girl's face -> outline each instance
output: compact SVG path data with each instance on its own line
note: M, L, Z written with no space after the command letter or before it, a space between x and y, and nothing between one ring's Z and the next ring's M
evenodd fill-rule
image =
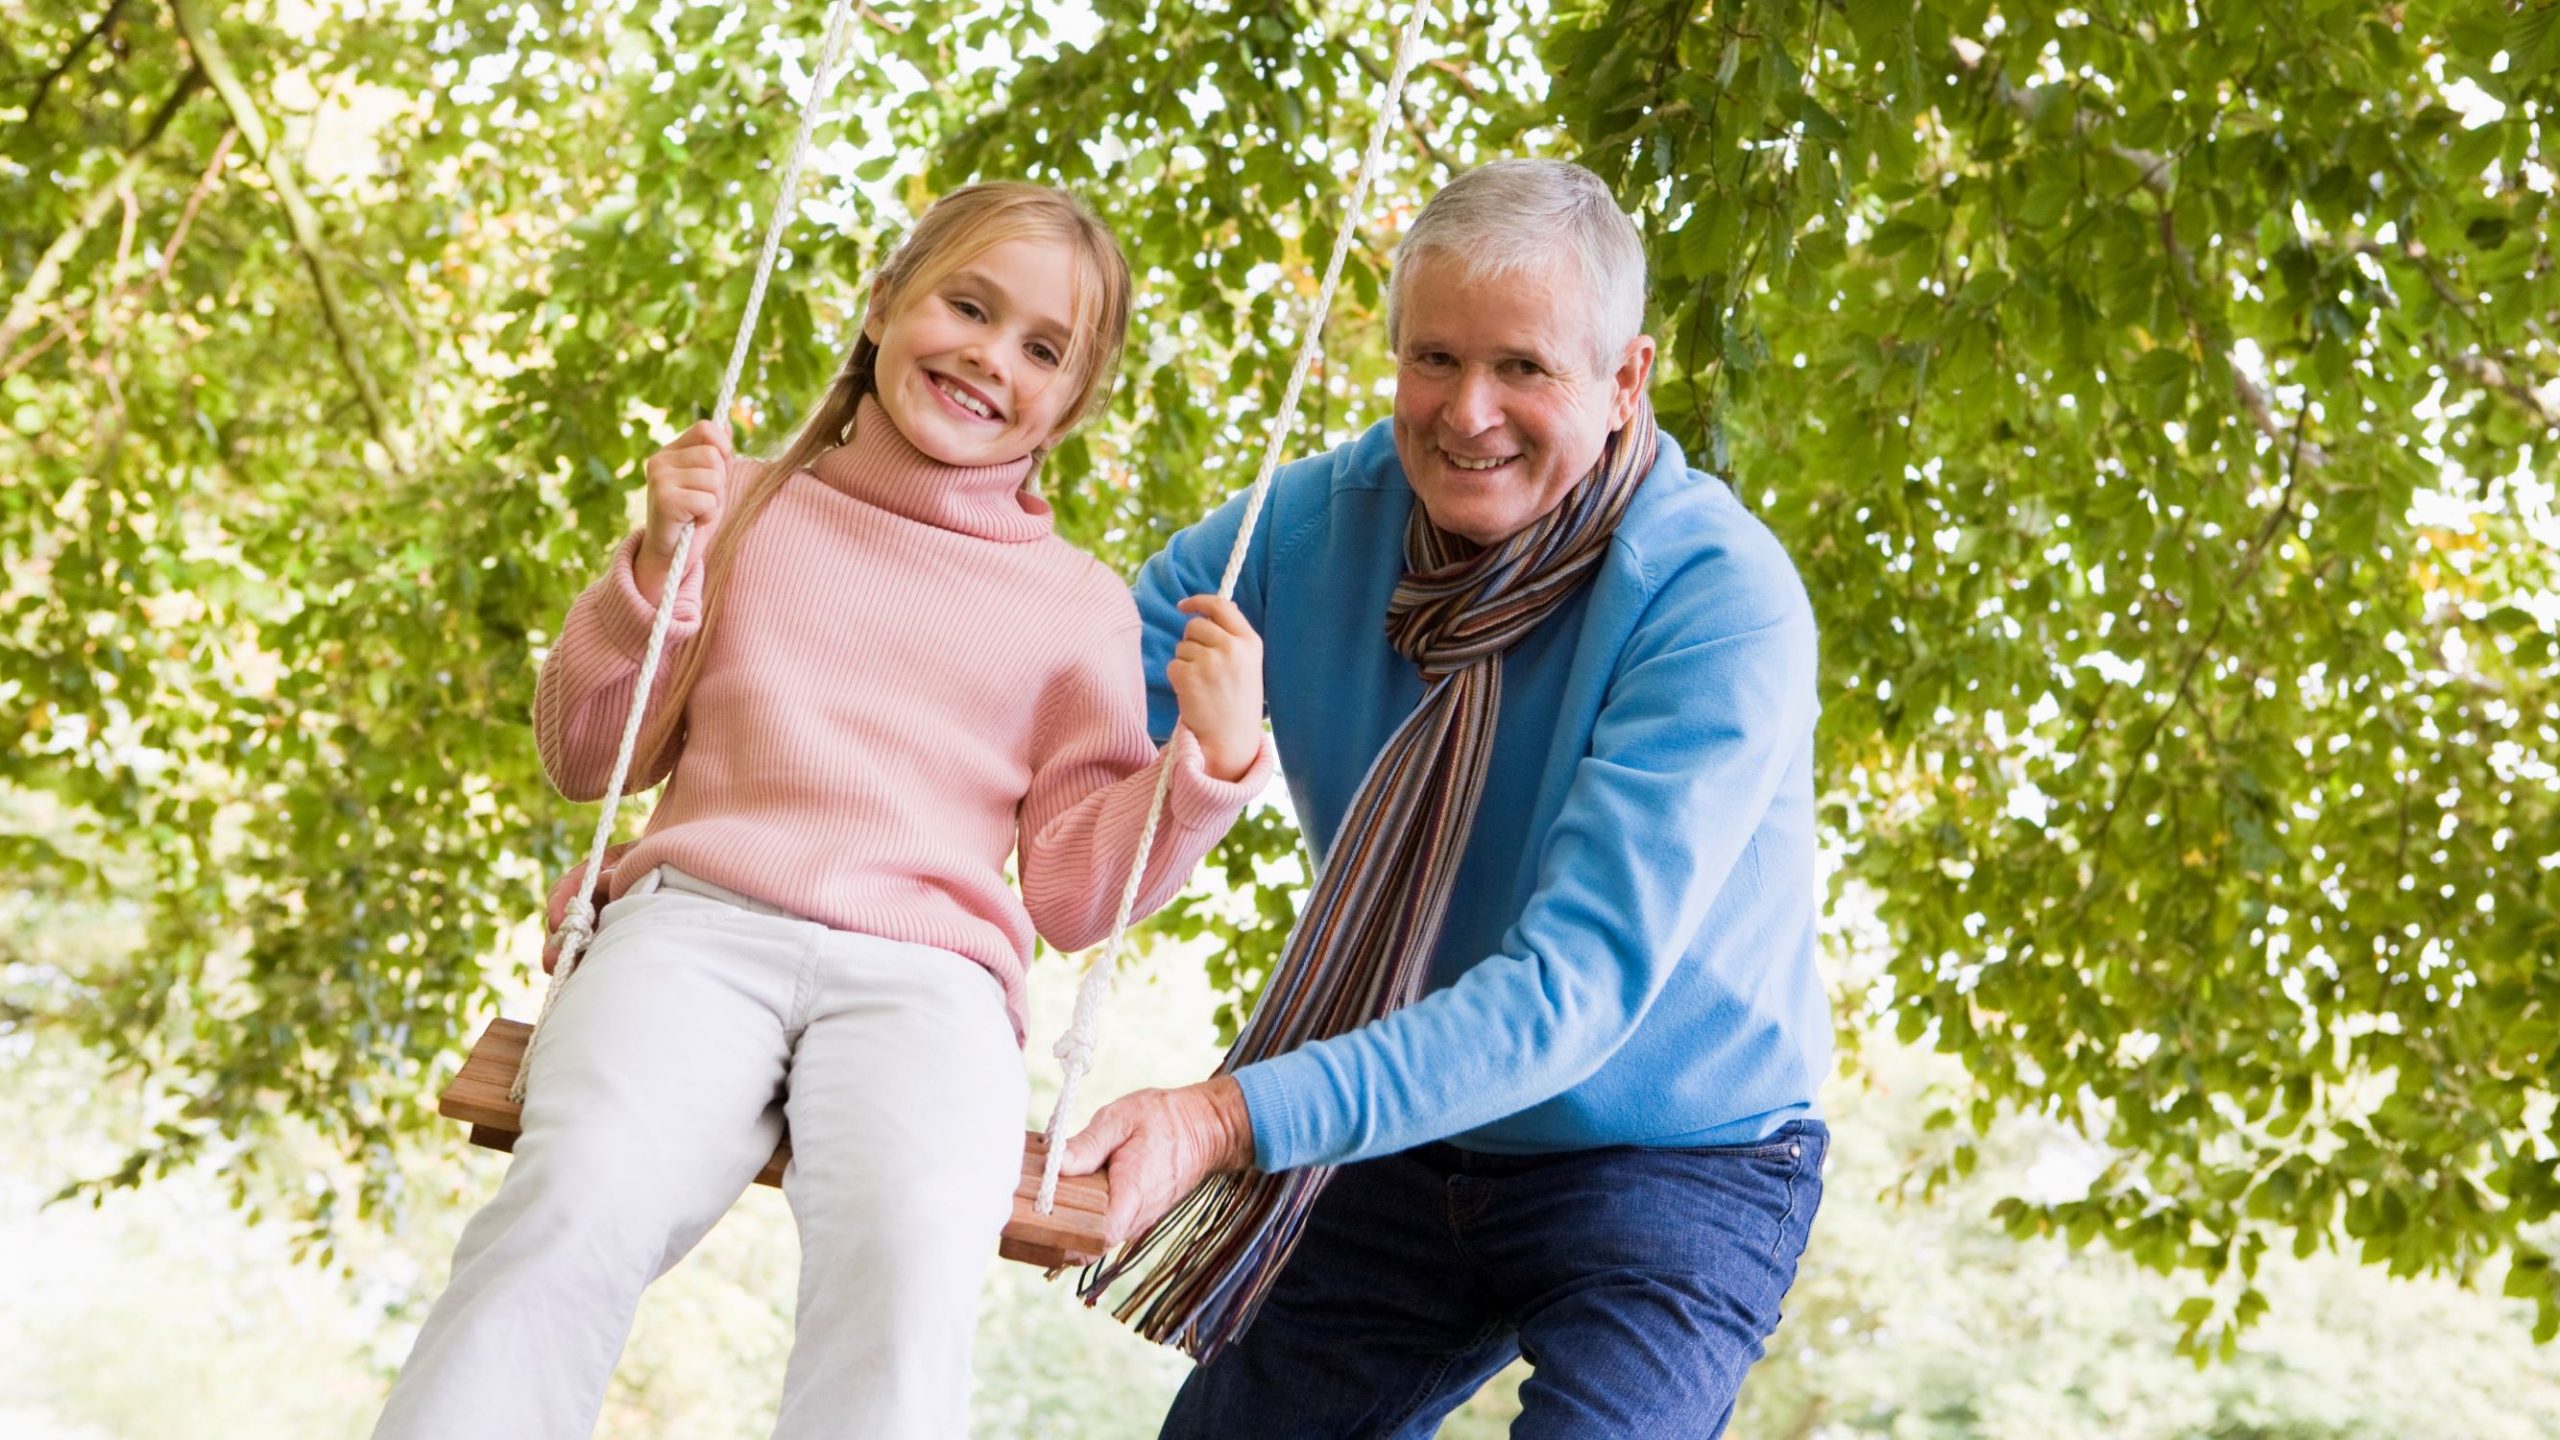
M1057 441L1077 384L1064 365L1072 339L1077 256L1064 240L1016 239L991 247L920 294L895 296L885 318L875 306L864 332L879 348L876 364L878 395L893 422L920 452L956 468L1010 463Z

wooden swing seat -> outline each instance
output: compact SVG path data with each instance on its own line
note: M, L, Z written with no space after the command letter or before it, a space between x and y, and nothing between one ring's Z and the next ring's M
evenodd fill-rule
M1051 1215L1039 1215L1034 1206L1047 1148L1039 1132L1026 1132L1022 1170L1010 1219L998 1246L1000 1257L1052 1271L1097 1260L1103 1255L1107 1184L1101 1175L1060 1178ZM521 1130L520 1108L507 1097L533 1027L518 1021L497 1018L483 1031L455 1079L440 1093L438 1110L444 1117L469 1123L472 1144L511 1153ZM790 1155L787 1134L755 1181L778 1187Z

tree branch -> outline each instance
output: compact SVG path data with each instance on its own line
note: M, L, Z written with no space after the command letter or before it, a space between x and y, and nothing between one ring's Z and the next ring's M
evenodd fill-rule
M31 126L48 99L55 84L76 64L87 48L110 31L127 0L112 0L98 21L73 44L60 61L39 78L20 124Z
M36 322L37 313L61 282L66 265L111 210L145 165L147 154L207 77L202 66L190 66L150 121L142 137L127 151L115 175L90 195L75 220L41 255L21 290L11 298L6 317L0 319L0 353L7 353Z
M134 281L108 303L117 304L133 301L147 291L166 284L198 212L238 137L237 129L226 129L211 159L187 201L169 238L161 247L161 260L151 275ZM77 330L77 321L67 316L43 339L0 364L0 380L8 379Z
M2159 226L2163 244L2177 271L2177 299L2200 351L2209 352L2224 368L2239 404L2259 433L2272 443L2291 444L2299 461L2316 469L2327 462L2326 450L2302 437L2298 428L2289 435L2274 415L2266 393L2239 368L2228 351L2208 337L2187 297L2201 288L2193 256L2176 239L2169 206L2175 190L2175 169L2179 156L2109 143L2101 148L2137 169L2139 187L2150 192L2161 207ZM2012 85L1993 68L1988 74L1988 87L1996 98L2024 116L2032 117L2042 102L2041 91ZM1959 37L1949 43L1957 63L1969 75L1983 77L1987 51L1977 42ZM2083 111L2073 118L2074 134L2088 141L2100 121Z
M2482 353L2476 349L2453 354L2442 337L2430 336L2433 356L2447 371L2504 396L2523 407L2545 427L2560 427L2560 402L2511 372L2516 363L2508 356ZM2348 252L2381 261L2400 261L2416 269L2439 299L2476 328L2479 318L2475 304L2458 290L2438 267L2428 262L2433 258L2422 242L2410 237L2389 245L2367 236L2349 234L2338 238Z
M199 8L199 0L170 0L179 28L253 154L265 170L276 192L294 244L310 271L341 360L358 392L378 443L383 445L396 472L406 473L408 460L389 411L357 341L325 249L318 217L286 164L275 155L262 116Z
M2547 427L2560 427L2560 403L2544 392L2510 375L2502 361L2474 353L2441 357L2449 369L2493 391L2505 395L2530 411Z
M2311 450L2300 416L2291 435L2284 485L2276 504L2251 543L2230 583L2223 588L2212 622L2187 655L2168 700L2121 769L2111 797L2085 850L2089 857L2089 876L2068 914L2074 921L2092 900L2103 877L2108 836L2145 761L2180 707L2194 708L2193 681L2269 550L2293 514L2298 486Z
M1449 77L1457 89L1471 101L1480 104L1486 103L1486 93L1467 74L1464 67L1443 57L1434 57L1421 62L1425 67L1439 71Z
M2259 433L2272 444L2288 444L2286 432L2274 415L2266 393L2242 372L2228 350L2207 334L2190 301L2189 294L2203 289L2192 256L2176 239L2172 216L2164 209L2158 222L2163 246L2176 268L2174 295L2198 349L2212 354L2224 367L2237 399ZM2290 436L2293 460L2288 466L2288 491L2294 463L2317 468L2327 464L2326 449L2306 439L2299 421Z
M1405 126L1426 158L1443 170L1454 173L1456 168L1440 150L1413 110L1409 98L1399 96L1399 110ZM1352 47L1350 51L1362 69L1383 89L1390 77L1362 47Z
M2102 146L2107 152L2136 167L2142 187L2166 202L2174 191L2176 156L2109 143ZM2014 87L1995 68L1989 80L1994 96L2024 116L2033 118L2048 87ZM1970 75L1979 75L1987 52L1979 43L1959 36L1949 43L1959 65ZM2100 121L2086 111L2076 111L2073 118L2074 133L2085 141L2094 133Z
M2468 320L2477 319L2473 305L2461 295L2437 269L2427 263L2428 252L2423 244L2413 238L2393 247L2368 237L2348 236L2344 242L2351 252L2381 259L2403 259L2418 269L2439 298Z

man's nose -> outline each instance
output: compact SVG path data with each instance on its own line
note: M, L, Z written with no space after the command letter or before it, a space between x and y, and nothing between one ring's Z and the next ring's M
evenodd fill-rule
M1462 435L1477 434L1494 427L1500 420L1500 407L1492 377L1480 371L1469 370L1462 372L1444 410L1444 419L1451 429Z

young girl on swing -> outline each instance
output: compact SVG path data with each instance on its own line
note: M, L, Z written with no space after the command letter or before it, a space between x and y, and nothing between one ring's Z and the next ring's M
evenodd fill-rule
M1063 950L1089 946L1108 929L1163 764L1174 774L1139 909L1161 906L1267 778L1258 640L1232 605L1204 596L1171 675L1185 727L1159 755L1146 730L1137 609L1115 575L1053 534L1049 507L1026 487L1040 456L1103 402L1127 326L1129 272L1112 238L1072 197L1030 184L989 184L954 192L931 207L873 281L859 341L814 415L772 463L734 460L718 426L697 424L648 461L649 521L574 605L537 686L536 733L546 771L571 799L601 798L663 585L679 585L667 662L652 693L630 788L673 776L643 838L619 864L595 941L540 1032L514 1160L495 1199L474 1218L376 1432L378 1437L587 1436L644 1287L689 1250L759 1172L788 1122L793 1155L783 1185L800 1231L803 1275L776 1436L961 1436L977 1295L1020 1176L1024 1102L1022 979L1035 931ZM688 518L704 563L671 581L667 561ZM1019 842L1019 897L1003 877Z

